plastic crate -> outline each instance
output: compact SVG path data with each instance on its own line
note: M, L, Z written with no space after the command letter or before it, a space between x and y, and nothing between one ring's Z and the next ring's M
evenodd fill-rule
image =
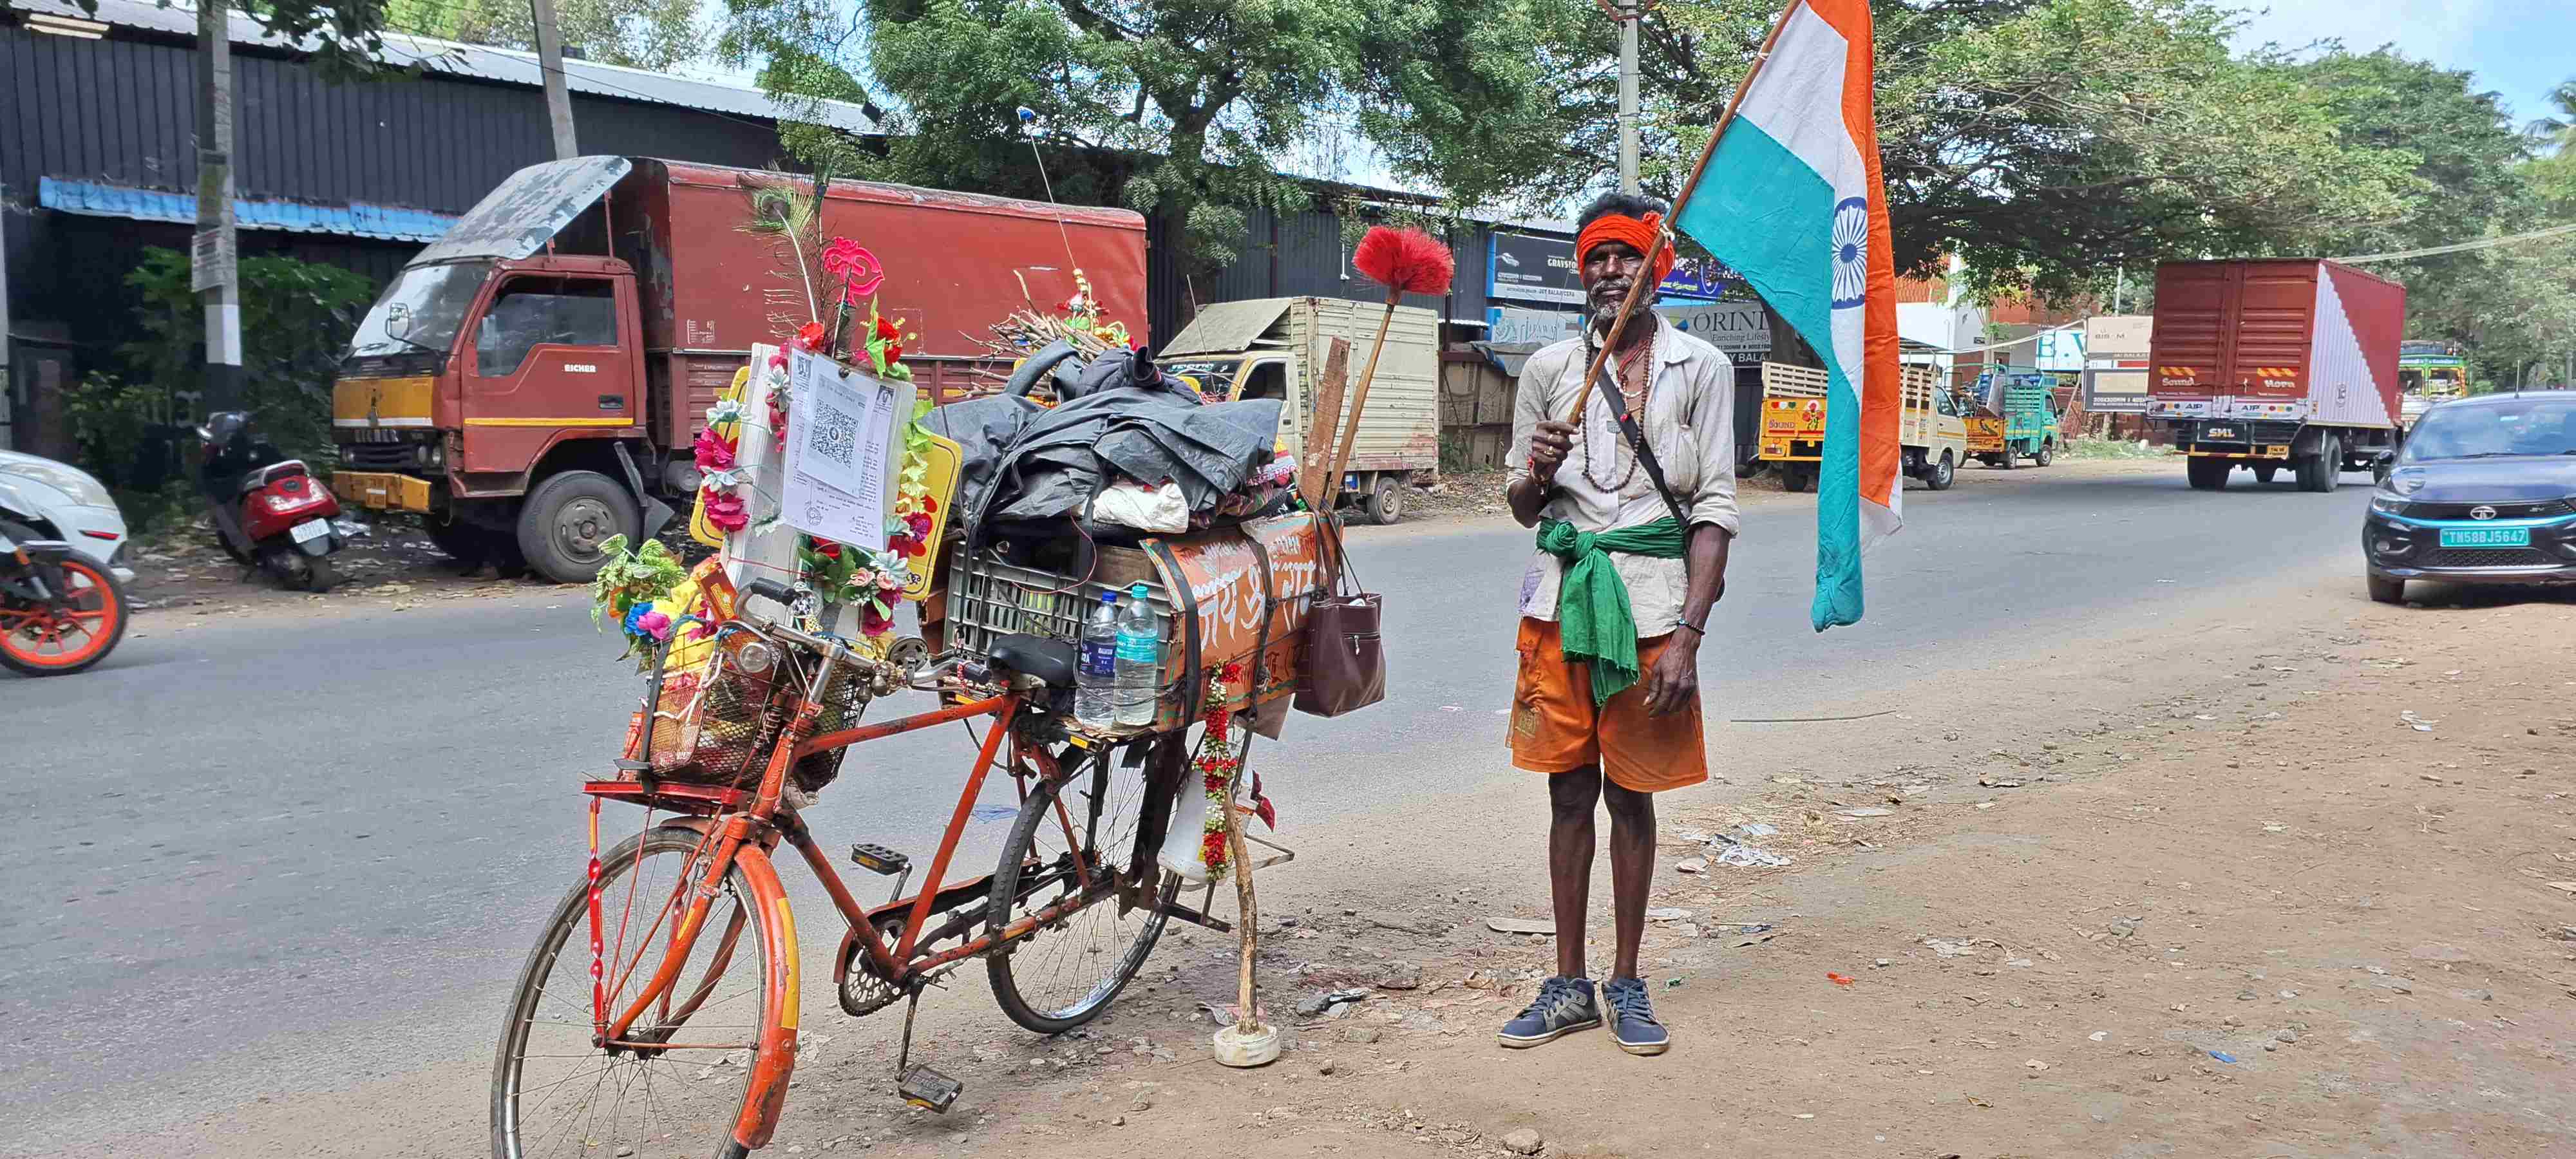
M1103 593L1115 591L1124 599L1135 582L1146 583L1160 641L1168 688L1175 633L1174 605L1166 585L1144 562L1143 552L1103 547L1093 578L1075 577L1004 563L989 556L955 559L948 591L948 621L951 643L972 654L987 655L995 638L1012 634L1035 635L1079 644L1084 618L1100 603ZM1136 576L1141 571L1146 577L1121 583L1098 576ZM1113 552L1136 559L1110 559Z

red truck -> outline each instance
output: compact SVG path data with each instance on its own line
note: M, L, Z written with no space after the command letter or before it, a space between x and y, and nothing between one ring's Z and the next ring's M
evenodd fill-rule
M2302 491L2333 491L2342 471L2378 470L2398 447L2400 414L2398 360L2407 292L2396 282L2326 260L2304 258L2164 263L2157 270L2148 415L2184 454L2192 488L2221 490L2236 467L2250 468L2258 482L2269 483L2281 466L2290 466Z
M355 505L421 514L436 544L458 558L529 567L559 582L587 582L603 563L602 541L657 533L697 489L691 445L705 411L758 342L779 342L833 303L815 253L802 253L821 301L810 301L796 251L777 235L752 232L755 192L771 186L811 204L814 182L788 175L638 158L585 157L527 167L506 180L400 272L360 323L334 389L334 424L341 455L333 491ZM996 387L998 362L980 342L1003 316L1032 302L1048 310L1075 294L1074 268L1082 270L1107 315L1145 338L1145 223L1127 210L1052 205L903 186L835 181L821 200L821 234L855 239L884 264L880 309L919 339L904 354L918 381L940 401Z

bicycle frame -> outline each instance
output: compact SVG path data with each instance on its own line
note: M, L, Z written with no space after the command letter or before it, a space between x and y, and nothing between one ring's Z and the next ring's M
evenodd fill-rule
M1074 891L1051 905L935 953L926 950L973 927L963 916L930 932L933 915L989 893L990 874L950 886L947 875L985 781L1011 740L1008 762L1025 798L1030 776L1048 782L1066 774L1043 744L1023 747L1015 731L1026 699L1013 690L878 724L815 735L822 707L812 697L828 684L838 652L829 652L771 751L757 791L619 781L587 783L595 818L599 800L622 799L681 812L669 823L698 832L701 841L628 957L626 936L634 902L629 899L612 945L603 939L595 853L591 910L594 993L594 1045L611 1050L653 1051L695 1045L634 1038L634 1026L659 1004L657 1023L673 1034L710 994L739 943L741 915L723 930L703 981L685 995L677 987L728 872L738 867L760 912L771 976L763 980L769 1014L751 1067L750 1088L733 1139L747 1148L764 1146L774 1129L792 1071L798 1022L799 964L793 914L771 857L781 840L795 848L848 925L834 962L837 991L862 953L875 974L901 992L916 990L934 972L1021 938L1114 893L1119 875L1073 857ZM802 757L957 721L994 717L918 892L871 909L858 902L795 810L778 808L787 773ZM619 1008L606 1002L637 970L683 890L689 897L647 982ZM1072 817L1060 794L1053 807L1071 848L1081 848ZM882 922L897 914L893 945L881 934Z

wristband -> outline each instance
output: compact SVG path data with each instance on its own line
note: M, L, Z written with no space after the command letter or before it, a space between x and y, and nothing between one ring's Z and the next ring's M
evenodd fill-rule
M1703 639L1705 638L1705 631L1703 627L1685 622L1676 624L1678 628L1687 629L1691 631L1696 635Z

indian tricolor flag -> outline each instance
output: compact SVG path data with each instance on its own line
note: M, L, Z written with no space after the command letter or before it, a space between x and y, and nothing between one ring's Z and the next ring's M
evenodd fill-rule
M1801 0L1784 16L1771 53L1745 85L1734 121L1723 127L1705 174L1676 213L1676 226L1733 269L1822 357L1828 372L1827 434L1818 484L1818 570L1811 618L1816 630L1857 622L1863 613L1861 554L1900 526L1899 362L1889 225L1874 124L1872 20L1867 0Z

